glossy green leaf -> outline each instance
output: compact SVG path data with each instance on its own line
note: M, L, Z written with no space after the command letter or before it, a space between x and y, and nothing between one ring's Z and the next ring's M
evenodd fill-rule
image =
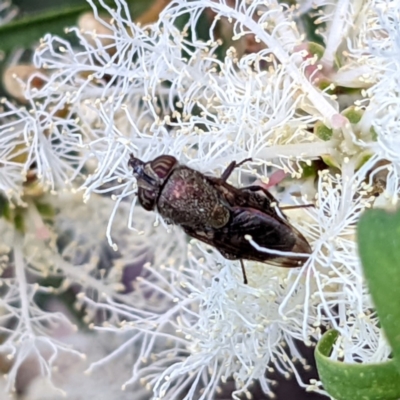
M339 334L337 331L331 330L324 334L324 335L316 347L315 356L319 377L323 384L325 390L336 400L395 400L400 398L400 375L393 360L378 364L347 364L342 362L331 360L329 357L333 346Z
M367 283L382 327L391 346L394 360L400 373L400 211L394 213L390 213L379 209L367 210L360 219L358 226L358 235L359 251Z

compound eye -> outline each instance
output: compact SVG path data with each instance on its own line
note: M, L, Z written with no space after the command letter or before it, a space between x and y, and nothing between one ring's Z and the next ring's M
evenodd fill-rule
M178 163L175 157L168 155L163 155L156 158L152 161L150 163L151 170L162 180L166 179L169 176L173 169Z

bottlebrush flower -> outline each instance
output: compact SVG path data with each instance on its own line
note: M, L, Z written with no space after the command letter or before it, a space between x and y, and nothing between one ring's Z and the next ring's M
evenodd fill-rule
M30 308L47 320L53 317L31 304L40 284L28 284L24 271L30 271L25 249L33 231L32 254L43 257L35 264L34 273L56 274L66 287L77 285L76 307L86 311L83 320L96 330L121 339L88 368L89 380L100 367L115 363L128 352L134 353L130 377L120 384L127 391L140 382L155 399L214 399L222 383L233 377L236 387L233 397L250 394L252 383L258 379L264 392L273 395L268 372L294 373L303 387L296 358L305 363L295 344L298 339L312 346L327 326L339 330L342 339L333 357L344 357L346 361L381 361L390 355L372 307L362 273L355 240L355 226L364 208L393 205L397 201L399 164L396 134L396 63L388 55L397 51L395 16L383 14L384 1L326 3L320 22L331 18L323 33L325 48L308 42L296 8L270 1L241 2L201 0L171 2L154 24L144 25L132 21L124 1L116 0L114 9L101 2L110 15L102 18L92 2L94 17L103 29L68 28L80 43L77 49L66 40L46 34L33 58L41 73L28 78L26 93L27 105L22 111L6 101L6 109L0 117L7 122L0 136L6 145L1 159L5 174L0 179L1 191L26 203L23 171L32 173L42 191L57 194L50 203L56 211L51 230L33 222L15 244L5 243L13 251L15 276L7 279L11 296L20 296L18 335L28 335L30 348L35 348L39 336L49 347L53 339L32 328ZM240 187L256 179L265 184L271 171L281 171L289 178L270 190L278 197L297 204L313 203L316 207L288 214L290 221L308 240L314 252L300 269L286 269L246 261L249 284L244 286L239 265L222 257L215 249L185 237L178 227L170 227L135 204L136 183L127 164L129 152L146 161L162 154L171 154L190 167L218 176L230 161L253 158L232 175L232 182ZM245 51L230 47L220 56L221 42L216 26L221 18L232 27L232 42L248 39L253 44ZM24 359L23 349L13 335L6 343L20 362L14 364L15 372ZM200 37L196 30L206 9L211 21L207 38ZM77 201L77 196L63 192L83 192L86 205ZM183 29L176 28L182 16L187 18ZM50 361L44 360L48 377ZM396 5L386 9L396 14ZM42 85L33 84L40 75Z

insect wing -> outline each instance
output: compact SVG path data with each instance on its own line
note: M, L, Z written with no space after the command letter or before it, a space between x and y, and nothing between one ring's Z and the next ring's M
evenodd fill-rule
M271 254L257 250L246 238L248 234L258 245L267 249L278 250L284 252L292 251L296 241L296 236L291 227L272 216L253 208L235 207L232 211L232 220L227 226L215 232L214 237L215 246L218 247L220 243L224 243L223 251L238 259L244 259L258 261L265 261L277 258L276 255ZM298 265L297 261L293 260L292 264Z
M252 208L234 207L231 212L232 219L226 226L220 229L215 229L207 231L203 231L188 227L183 227L186 233L191 236L212 246L216 247L225 258L235 260L240 259L264 262L284 267L298 267L301 263L305 261L305 257L283 256L279 256L258 250L246 239L245 235L250 235L258 245L267 249L285 252L296 252L308 254L311 250L307 242L299 232L288 224L258 210Z
M240 188L235 187L226 182L221 181L221 179L207 176L207 178L214 186L219 193L222 199L228 204L233 207L249 207L254 208L279 219L281 219L276 212L275 208L271 207L271 203L277 203L277 201L269 191L260 186L256 185Z

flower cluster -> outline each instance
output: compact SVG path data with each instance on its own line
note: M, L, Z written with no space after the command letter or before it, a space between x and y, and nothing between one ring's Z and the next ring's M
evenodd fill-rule
M219 0L172 1L151 25L134 21L124 0L115 0L115 7L99 2L108 15L101 15L92 1L93 13L81 17L78 27L67 28L79 46L49 34L40 41L28 73L12 66L7 78L17 83L24 106L5 99L1 101L0 154L1 232L0 246L1 290L1 331L4 335L0 350L9 361L8 390L13 389L17 376L31 358L36 360L40 374L69 394L76 376L69 380L53 369L65 352L80 358L88 352L87 380L94 382L97 371L119 363L130 353L131 358L122 364L132 372L119 383L126 392L140 383L144 399L212 399L229 378L235 381L234 399L245 393L250 399L252 382L258 381L266 394L273 395L269 372L293 373L304 387L296 360L306 364L296 346L297 339L312 346L327 326L339 330L342 338L333 355L349 362L386 360L390 352L372 307L362 273L355 240L355 225L364 209L374 207L392 208L398 200L400 167L398 129L399 5L383 0L317 2L323 46L309 41L303 16L314 13L311 0L300 7L283 5L274 0L235 1ZM200 171L217 175L233 160L252 159L234 172L232 182L239 187L256 179L269 186L279 201L315 206L286 213L290 221L307 239L314 251L301 268L287 269L255 262L245 262L249 284L244 286L239 263L224 259L217 250L189 237L136 205L136 183L127 164L129 153L148 161L162 154L172 154L182 163ZM82 322L110 340L95 355L84 333L86 346L76 351L67 340ZM73 296L74 312L63 309L62 293ZM324 393L317 384L308 388Z

